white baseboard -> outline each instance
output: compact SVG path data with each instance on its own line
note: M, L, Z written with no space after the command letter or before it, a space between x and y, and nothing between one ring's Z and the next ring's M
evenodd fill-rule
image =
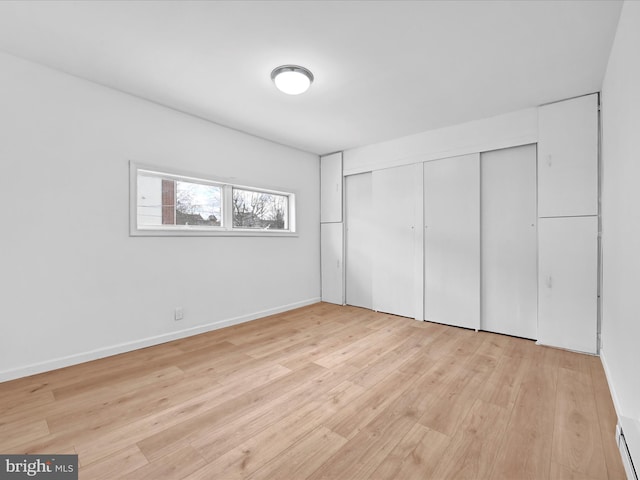
M619 418L623 416L618 398L612 381L612 377L608 365L606 361L606 354L605 350L601 347L599 356L604 370L608 385L609 389L617 416Z
M49 371L74 365L131 351L164 343L175 340L262 318L320 302L321 298L317 297L298 302L244 315L186 329L124 343L58 358L7 370L0 371L0 382L7 381Z

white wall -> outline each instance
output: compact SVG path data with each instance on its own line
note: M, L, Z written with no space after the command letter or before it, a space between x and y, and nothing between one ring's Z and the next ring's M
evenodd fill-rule
M619 414L640 420L640 376L637 369L640 363L640 143L638 136L640 129L640 57L637 50L640 45L640 2L626 1L623 7L615 40L610 57L603 86L602 113L603 131L602 150L603 172L602 198L603 220L603 291L602 354Z
M0 197L2 208L0 263L1 312L0 329L0 381L162 341L318 301L320 293L319 252L319 157L259 139L0 53ZM237 237L129 237L128 160L208 175L235 179L240 184L276 187L296 193L298 238ZM172 313L177 305L184 308L185 319L175 323Z
M534 143L538 140L538 108L529 108L510 113L442 128L345 151L343 155L343 162L344 175L349 175L398 166L463 155Z

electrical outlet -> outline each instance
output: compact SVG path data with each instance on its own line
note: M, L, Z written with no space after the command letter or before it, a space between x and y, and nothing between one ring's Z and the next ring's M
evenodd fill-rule
M182 307L176 307L174 313L174 320L177 321L181 320L184 318L184 314L183 309Z

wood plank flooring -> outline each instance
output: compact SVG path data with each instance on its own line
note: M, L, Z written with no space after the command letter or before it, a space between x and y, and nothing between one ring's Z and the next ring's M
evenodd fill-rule
M625 475L614 440L616 417L599 358L534 345L531 341L417 321L356 308L321 303L260 320L129 353L0 384L0 453L78 453L81 479L263 479L310 480L331 479L625 479Z

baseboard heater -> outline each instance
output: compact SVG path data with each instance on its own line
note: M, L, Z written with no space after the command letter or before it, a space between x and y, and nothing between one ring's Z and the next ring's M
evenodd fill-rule
M620 417L619 422L616 428L616 439L620 452L628 480L638 480L638 469L640 466L640 422L626 417Z

